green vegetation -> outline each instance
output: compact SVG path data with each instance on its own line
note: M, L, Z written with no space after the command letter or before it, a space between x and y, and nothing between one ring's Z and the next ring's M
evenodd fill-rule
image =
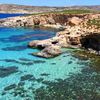
M53 13L57 13L70 14L78 14L91 13L95 11L87 10L81 10L77 9L79 10L67 10L55 12Z
M100 71L100 56L99 56L95 54L89 53L88 51L84 50L78 50L74 51L75 58L76 57L83 60L83 59L86 60L90 60L90 64L89 62L90 67L95 69L96 71Z
M99 29L100 27L100 19L91 19L93 20L88 20L87 24L90 25L96 25Z
M52 13L57 14L81 14L92 13L96 13L96 11L89 10L79 9L72 9L70 10L57 11L47 12L39 13L35 13L31 15L36 15L41 14L39 15L44 14L48 14Z

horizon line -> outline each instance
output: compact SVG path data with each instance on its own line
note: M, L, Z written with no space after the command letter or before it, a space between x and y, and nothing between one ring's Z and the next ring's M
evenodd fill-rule
M86 5L88 4L84 5L78 5L80 4L76 5L68 5L64 6L66 5L62 6L54 6L48 5L50 6L46 5L41 5L43 6L39 5L32 5L22 4L10 3L12 4L8 3L0 3L0 5L16 5L23 6L27 6L40 7L68 7L81 6L100 6L100 4L96 5L97 4L92 5L94 4L90 4Z

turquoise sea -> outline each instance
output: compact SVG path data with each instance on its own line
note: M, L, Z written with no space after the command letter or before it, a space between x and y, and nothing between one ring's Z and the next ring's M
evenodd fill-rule
M65 49L63 54L57 57L49 59L42 58L36 57L31 55L32 52L36 52L39 50L35 49L32 49L27 47L28 42L32 40L41 40L52 37L56 34L56 31L52 30L42 29L36 28L38 29L20 28L10 28L0 27L0 100L100 100L100 83L100 73L95 72L95 70L89 67L88 64L89 60L84 60L73 57L71 51L74 49Z
M49 59L41 58L33 56L32 57L32 52L37 52L38 50L36 49L32 49L27 46L29 41L34 40L41 40L53 37L56 33L56 31L52 29L47 29L33 28L35 29L29 28L12 28L0 27L0 100L100 100L100 73L96 71L89 66L89 60L84 60L74 57L72 54L73 49L63 49L64 53L57 57Z

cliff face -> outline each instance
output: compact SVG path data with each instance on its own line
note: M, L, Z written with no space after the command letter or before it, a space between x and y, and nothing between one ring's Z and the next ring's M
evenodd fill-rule
M98 33L93 33L95 34L91 34L87 35L81 39L81 42L82 46L86 48L86 49L90 48L89 49L97 50L95 51L100 51L100 34Z
M95 18L100 18L100 14L78 14L76 15L72 14L73 15L66 14L43 14L41 15L32 15L28 16L14 17L5 19L1 19L0 22L0 26L4 26L17 27L23 27L37 25L42 25L44 26L49 25L53 26L51 25L59 25L57 24L62 25L70 25L68 24L72 25L77 23L77 24L81 25L86 23L87 21L87 20Z
M19 27L26 26L41 25L47 25L48 24L53 25L58 23L61 24L65 24L67 22L68 18L68 16L60 14L59 15L53 14L47 14L45 15L33 15L29 16L17 17L10 18L2 20L0 20L0 25L3 26Z

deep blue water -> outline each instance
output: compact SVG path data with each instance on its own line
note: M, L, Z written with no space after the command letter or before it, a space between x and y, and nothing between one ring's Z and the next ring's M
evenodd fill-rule
M10 28L0 27L0 100L99 100L100 86L100 74L96 72L88 66L88 62L89 61L80 59L73 57L71 51L73 51L73 49L63 49L64 53L61 55L57 57L50 59L41 58L33 56L32 57L32 52L38 52L38 50L34 48L35 49L28 48L27 45L31 40L41 40L53 37L56 33L56 32L52 30L40 29L17 28Z
M4 13L6 14L0 13L0 19L3 18L13 17L18 16L22 16L26 14L8 14Z

